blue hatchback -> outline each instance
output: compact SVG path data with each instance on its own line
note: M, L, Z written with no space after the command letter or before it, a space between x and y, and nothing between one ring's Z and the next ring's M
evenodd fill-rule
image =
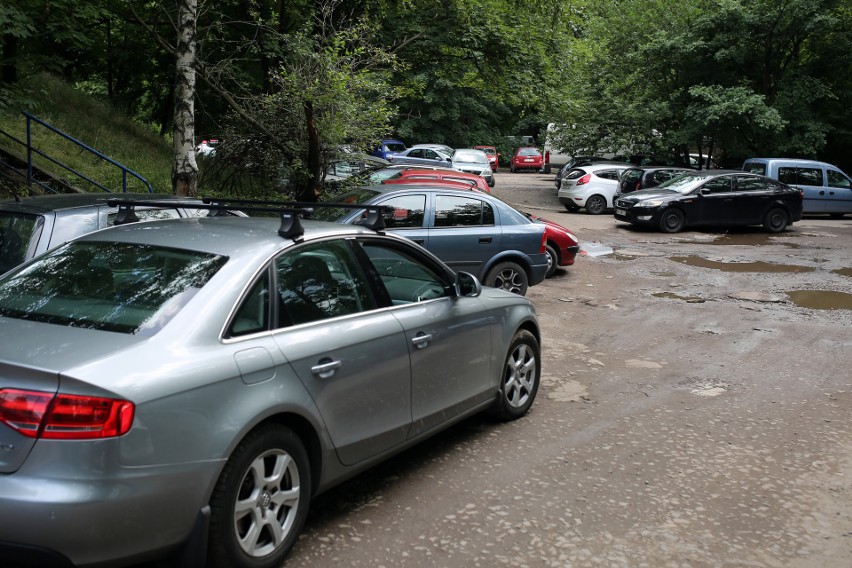
M452 189L408 185L404 188L381 186L364 187L330 199L342 203L380 205L385 206L384 219L387 228L423 246L456 271L464 271L476 275L485 285L504 289L524 296L529 285L536 285L545 279L548 266L544 225L530 221L525 215L492 195ZM316 213L317 219L354 224L362 218L363 210L324 208Z
M407 149L406 145L402 141L394 139L383 139L380 143L377 148L370 152L371 155L387 160L389 160L396 154L403 152Z

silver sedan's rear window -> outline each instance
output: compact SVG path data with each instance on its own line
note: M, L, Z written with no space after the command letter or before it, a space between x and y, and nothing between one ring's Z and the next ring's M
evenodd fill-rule
M0 316L78 327L149 336L157 332L204 286L226 261L226 257L185 250L137 244L104 242L73 242L45 255L22 269L8 273L0 279Z

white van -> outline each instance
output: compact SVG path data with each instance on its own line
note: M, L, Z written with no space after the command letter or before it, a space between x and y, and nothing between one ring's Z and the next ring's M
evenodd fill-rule
M827 213L833 216L841 216L847 213L852 213L852 181L848 175L838 168L828 163L811 160L788 158L750 158L745 161L742 170L767 176L802 190L804 194L803 210L804 214L815 213Z

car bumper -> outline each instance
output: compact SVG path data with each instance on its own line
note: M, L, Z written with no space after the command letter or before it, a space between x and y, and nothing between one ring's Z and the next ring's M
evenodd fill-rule
M616 206L614 216L616 220L623 221L639 225L658 225L661 211L658 209L634 208L626 209Z
M202 463L149 467L111 469L108 477L82 479L78 477L54 478L27 476L23 470L0 476L0 557L16 559L40 566L126 565L157 558L177 549L191 534L200 510L205 506L209 497L207 493L220 468L220 463Z
M580 247L579 245L575 245L564 248L561 252L559 266L570 266L574 264L577 254L579 253Z

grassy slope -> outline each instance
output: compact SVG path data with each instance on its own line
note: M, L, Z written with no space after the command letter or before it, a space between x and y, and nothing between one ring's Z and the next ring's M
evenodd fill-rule
M39 108L30 113L91 147L144 177L158 193L171 193L171 163L172 158L170 142L160 137L150 129L131 120L105 103L75 90L59 79L44 74L28 80L30 86L38 93ZM121 171L43 127L33 122L32 135L33 146L114 191L122 191ZM23 141L26 141L26 119L19 109L0 112L0 129ZM91 191L101 190L38 156L36 161L81 189ZM128 191L147 191L146 186L128 174ZM25 153L22 147L15 148L5 136L0 136L0 143L20 154Z

